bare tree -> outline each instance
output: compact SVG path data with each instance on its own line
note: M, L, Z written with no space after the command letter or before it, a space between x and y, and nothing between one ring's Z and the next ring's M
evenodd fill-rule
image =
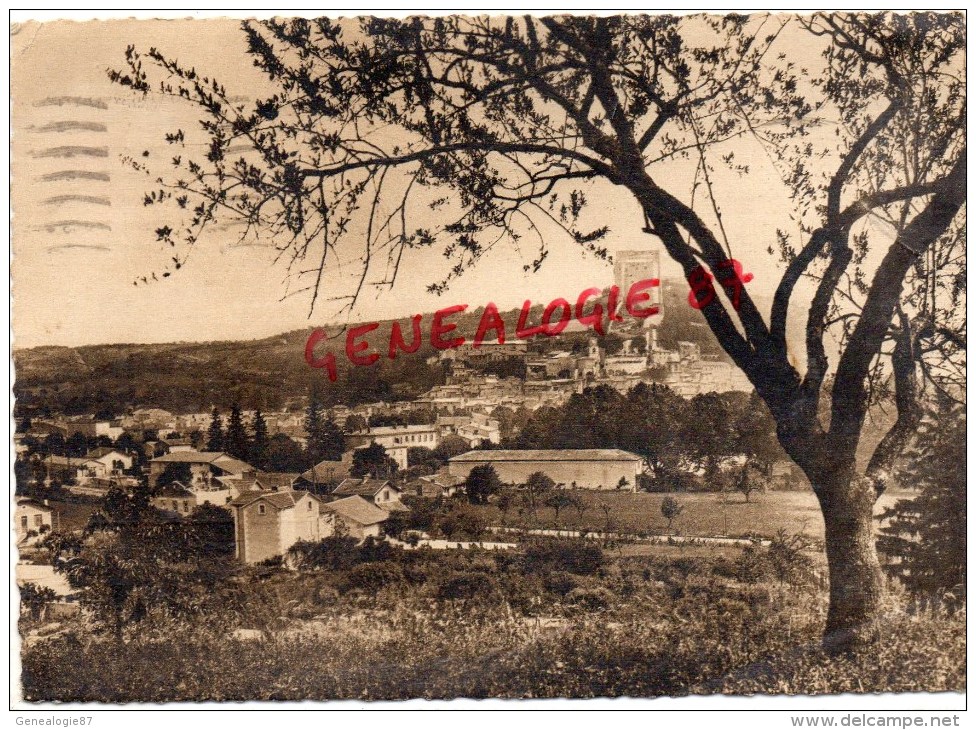
M549 493L545 500L545 505L553 509L554 513L555 524L558 530L559 524L559 516L562 509L568 507L573 506L573 501L570 495L560 489Z
M217 215L225 212L272 239L314 306L338 242L352 231L363 240L361 276L347 303L354 301L371 273L388 283L409 251L439 245L454 266L429 288L438 293L500 241L538 245L525 269L538 270L549 252L540 226L557 225L590 255L609 257L601 242L611 223L587 206L587 190L607 184L629 193L641 211L632 228L653 236L682 268L712 333L769 407L783 448L810 479L824 515L831 595L824 640L831 646L848 647L881 612L883 581L874 545L872 507L919 419L918 401L925 382L950 392L965 354L965 330L957 306L964 283L965 122L964 19L958 14L923 13L906 15L819 14L812 16L431 18L244 22L250 55L277 90L250 105L233 100L221 84L153 49L144 54L128 49L126 70L110 76L137 91L182 97L203 110L200 130L171 132L176 174L158 177L145 202L173 204L184 225L160 224L156 236L174 247L175 268ZM736 160L732 143L764 148L790 191L794 210L768 248L783 255L783 271L768 320L759 312L745 285L723 217L718 167L746 177L761 174ZM872 402L890 386L898 416L864 469L854 458ZM806 312L805 354L787 351L790 307ZM824 63L813 70L791 58L798 41L823 44ZM666 171L682 158L698 164L692 190L680 190ZM797 302L803 278L815 282L811 298ZM835 367L829 354L831 337L840 343ZM135 156L131 164L147 171L151 160Z
M567 494L568 504L576 510L581 526L584 514L589 508L589 503L579 492L574 490Z
M597 501L597 505L604 514L605 523L604 526L604 531L609 533L612 527L612 520L611 516L612 512L612 505L601 499Z

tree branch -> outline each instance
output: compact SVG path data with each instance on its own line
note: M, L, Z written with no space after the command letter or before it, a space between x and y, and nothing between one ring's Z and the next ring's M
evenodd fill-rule
M856 448L867 404L867 394L864 382L871 360L878 351L886 336L901 293L905 276L912 265L947 229L966 201L966 151L962 152L947 175L935 183L933 195L927 206L908 224L888 250L875 275L860 318L840 359L832 392L830 436L834 453L853 453Z

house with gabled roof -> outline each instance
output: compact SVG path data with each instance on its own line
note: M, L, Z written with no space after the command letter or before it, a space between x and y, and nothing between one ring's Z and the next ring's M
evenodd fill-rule
M366 477L345 479L332 491L331 496L335 498L354 496L359 496L367 500L375 505L388 511L403 508L400 499L402 491L388 480L376 479Z
M344 534L360 540L370 537L377 537L381 535L382 523L389 517L389 513L358 495L354 495L320 505L320 530L322 538L337 534Z
M214 480L230 490L231 498L235 498L247 492L256 491L288 491L296 487L297 473L271 472L256 472L240 475L217 476Z
M53 529L54 519L54 511L47 502L28 497L17 497L14 520L18 544L26 542L32 538L37 538Z
M106 447L99 447L88 452L84 458L83 468L84 474L79 473L79 477L98 477L121 476L125 470L132 469L134 457L118 450Z
M288 490L293 488L297 479L300 475L296 472L271 472L259 471L255 477L256 482L264 489L273 491Z
M316 541L320 540L319 513L320 501L307 491L284 491L263 491L247 492L232 500L229 505L234 516L236 555L238 559L249 564L258 563L285 554L292 545L299 541Z
M186 516L199 506L209 504L219 507L227 507L233 496L231 491L225 487L218 481L212 482L208 485L198 484L187 485L178 481L174 481L169 484L161 486L151 500L152 505L161 510L177 513L181 516Z
M431 498L454 496L462 487L464 479L445 473L439 473L434 475L418 477L401 485L403 494Z
M219 476L242 476L256 473L256 469L247 463L221 452L180 451L168 453L153 459L150 463L150 479L153 483L164 471L170 464L188 464L191 474L190 480L194 485L198 483L209 483Z
M297 488L304 489L317 493L321 492L323 487L331 487L342 480L349 477L352 464L353 449L343 453L341 460L323 460L298 476L293 485Z
M159 440L163 446L166 453L175 453L196 451L190 438L163 438Z

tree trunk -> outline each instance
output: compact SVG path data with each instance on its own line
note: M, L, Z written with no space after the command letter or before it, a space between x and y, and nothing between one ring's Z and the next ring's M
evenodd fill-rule
M866 643L870 637L872 627L881 616L884 593L884 581L876 550L873 517L875 495L867 480L853 476L845 469L846 476L822 481L818 492L825 525L825 542L830 584L830 591L828 615L823 637L824 648L833 653L846 651Z

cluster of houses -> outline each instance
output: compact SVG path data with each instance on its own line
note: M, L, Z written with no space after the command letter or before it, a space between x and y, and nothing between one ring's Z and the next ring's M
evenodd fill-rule
M706 392L749 391L751 386L745 376L730 364L703 356L699 344L679 341L677 349L665 349L658 344L656 327L631 332L617 331L624 338L620 352L609 355L596 338L590 338L586 349L580 352L559 350L538 354L527 353L525 342L484 342L476 349L467 345L436 355L447 363L447 383L435 386L415 400L413 404L471 421L476 427L464 437L496 442L479 432L477 425L480 413L489 412L498 406L534 410L542 406L557 406L585 388L603 384L625 393L639 383L666 385L680 395L687 397ZM501 377L483 371L484 364L502 362L506 360L524 366L525 377ZM564 331L570 332L574 329L572 321Z
M257 563L283 554L299 540L317 541L339 533L360 539L381 534L382 524L392 512L407 510L402 496L449 497L456 494L473 468L490 464L505 484L523 484L531 473L542 471L564 487L587 489L635 489L644 464L640 456L614 449L567 450L472 450L449 459L447 467L437 474L401 480L350 477L354 450L373 443L383 444L391 455L406 468L406 449L415 446L436 447L439 437L435 427L419 425L378 428L350 436L351 448L337 461L322 461L303 473L264 472L226 453L198 451L182 444L149 461L149 483L159 485L150 501L159 510L184 519L205 504L230 510L234 520L237 558L247 563ZM97 449L68 465L66 457L48 457L52 468L71 469L83 488L101 479L124 488L122 472L132 466L131 457L113 449ZM19 542L51 529L56 518L49 506L25 497L18 501L16 520Z
M236 556L245 563L257 563L283 554L299 540L316 541L341 533L359 539L380 535L382 524L392 512L408 510L402 500L403 495L430 497L455 495L473 468L491 464L504 484L523 484L532 473L542 471L562 486L585 489L636 489L639 474L643 471L643 460L639 456L617 449L591 449L587 450L473 450L450 459L446 471L397 483L387 479L349 477L352 450L340 461L323 461L302 474L261 472L239 460L219 452L174 451L150 462L150 478L158 480L173 463L183 465L185 481L175 480L161 487L151 502L160 510L185 517L204 503L226 508L234 515ZM376 438L395 438L408 443L421 443L433 433L426 427L403 426L386 429ZM394 451L400 442L389 447Z
M380 535L380 525L392 511L407 510L400 500L402 490L387 480L349 478L352 450L342 460L323 462L304 473L264 472L225 453L179 450L153 459L150 463L150 481L156 484L169 470L178 469L183 477L161 485L152 498L152 506L175 516L186 517L199 507L208 504L230 510L234 518L236 554L243 562L256 563L283 554L298 540L317 541L340 532L360 539Z
M113 486L131 487L138 484L138 480L127 474L133 467L134 459L132 455L119 450L107 447L100 447L90 451L82 457L48 455L41 462L45 470L45 481L57 480L72 483L72 492L92 496L100 496Z

